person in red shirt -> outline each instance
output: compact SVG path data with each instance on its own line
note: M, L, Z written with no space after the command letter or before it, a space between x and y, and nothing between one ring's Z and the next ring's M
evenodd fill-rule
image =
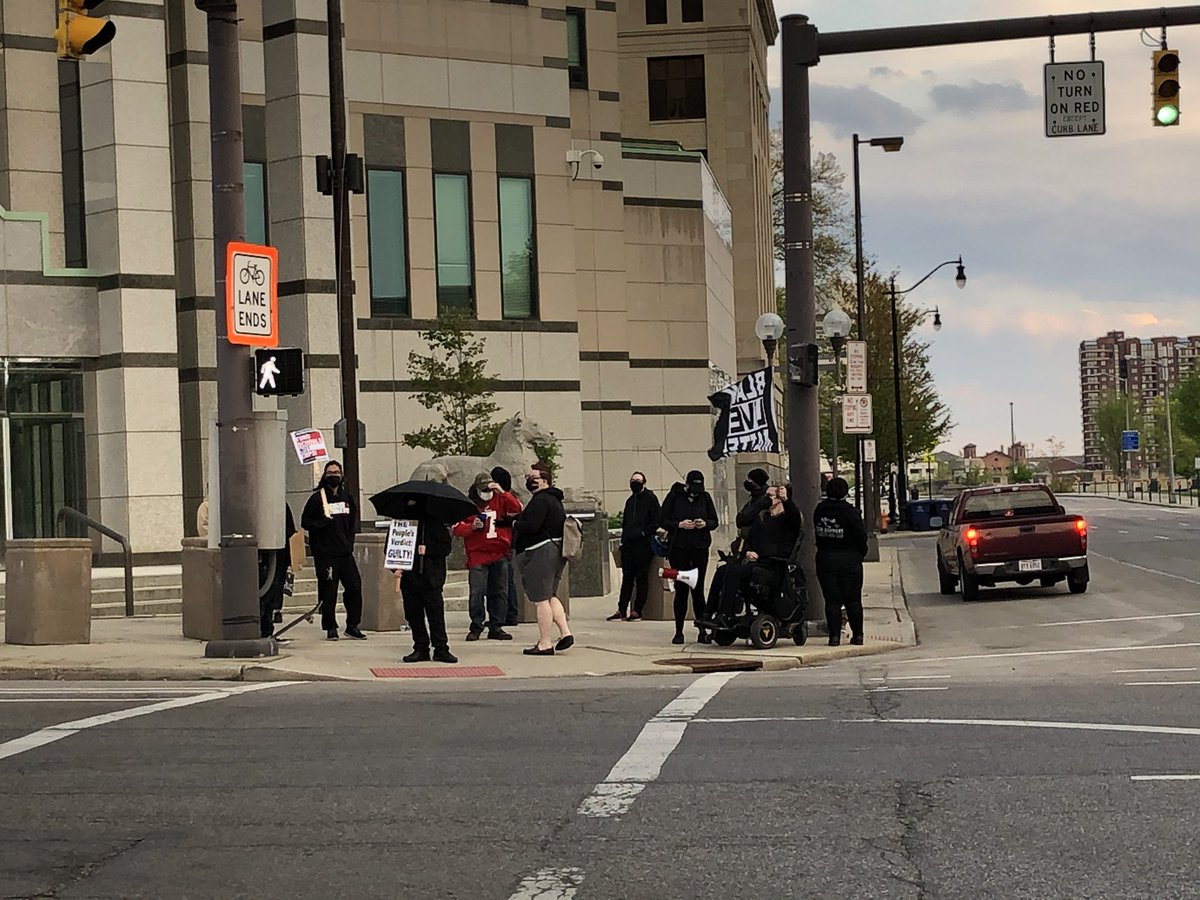
M470 628L466 641L479 641L485 626L485 598L486 606L488 639L511 640L513 636L502 630L508 619L508 560L512 542L512 520L521 512L522 506L515 496L499 487L487 473L479 473L467 495L476 505L478 512L454 525L452 533L464 540L469 572L469 598Z

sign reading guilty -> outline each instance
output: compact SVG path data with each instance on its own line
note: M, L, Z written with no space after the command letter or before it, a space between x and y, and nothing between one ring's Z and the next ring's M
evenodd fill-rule
M709 396L709 401L719 411L714 430L713 445L708 454L713 461L741 452L779 453L779 438L773 410L771 369L767 368L746 374L737 382Z
M227 310L227 336L230 343L249 346L274 347L278 346L278 298L277 291L278 251L273 247L230 242L228 246L226 280Z

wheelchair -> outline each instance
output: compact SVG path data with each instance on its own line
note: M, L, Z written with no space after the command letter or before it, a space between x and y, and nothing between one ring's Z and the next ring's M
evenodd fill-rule
M740 558L723 552L718 553L720 564L714 573L708 597L709 620L700 624L712 630L714 642L720 646L732 646L738 639L747 640L757 649L772 649L781 637L790 637L796 645L804 646L809 636L805 616L808 597L804 575L800 563L800 539L788 557L762 560L759 570L772 576L768 580L752 577L745 578L740 587L740 602L738 612L721 623L712 620L719 608L725 581L725 567Z

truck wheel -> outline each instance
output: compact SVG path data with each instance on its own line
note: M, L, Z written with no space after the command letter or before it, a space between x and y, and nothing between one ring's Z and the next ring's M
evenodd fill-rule
M958 557L959 572L960 592L963 602L970 602L977 601L979 596L979 587L977 578L973 575L967 572L961 553Z
M935 551L937 559L937 568L940 592L943 595L953 595L956 591L957 583L957 579L946 571L940 552Z
M1086 592L1088 587L1088 581L1084 578L1077 578L1073 576L1068 576L1068 585L1069 589L1072 594L1082 594Z

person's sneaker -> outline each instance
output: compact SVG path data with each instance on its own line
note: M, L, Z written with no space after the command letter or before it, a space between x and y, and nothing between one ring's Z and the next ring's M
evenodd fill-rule
M455 664L459 662L458 658L451 653L448 649L440 649L434 651L432 657L433 661L449 664Z
M681 645L685 643L685 639L683 633L676 633L672 640L672 644L677 645Z
M409 663L428 662L431 658L429 649L414 649L414 651L402 658L402 662Z
M465 639L468 642L472 642L477 641L481 639L482 632L471 630L468 634Z
M606 618L606 621L612 622L613 621L626 621L626 615L618 611Z
M513 636L509 634L501 629L498 629L493 631L489 631L487 637L490 640L495 640L506 641L513 640Z
M281 624L283 621L283 615L282 611L277 611L274 613L273 622L276 624Z
M641 620L643 618L641 614L636 612L630 612L626 620L630 622L637 621Z
M567 650L574 646L575 640L573 635L567 635L560 638L554 648L556 652L562 652Z
M852 645L864 645L864 637L860 635L856 636L852 636L849 643Z
M356 640L367 640L366 635L356 626L354 627L345 629L345 635Z
M327 637L326 636L327 641L337 641L339 638L338 630L335 628L331 629L328 629L326 633Z
M537 645L535 645L522 651L524 655L533 656L548 656L555 655L555 651L553 647L542 649Z

